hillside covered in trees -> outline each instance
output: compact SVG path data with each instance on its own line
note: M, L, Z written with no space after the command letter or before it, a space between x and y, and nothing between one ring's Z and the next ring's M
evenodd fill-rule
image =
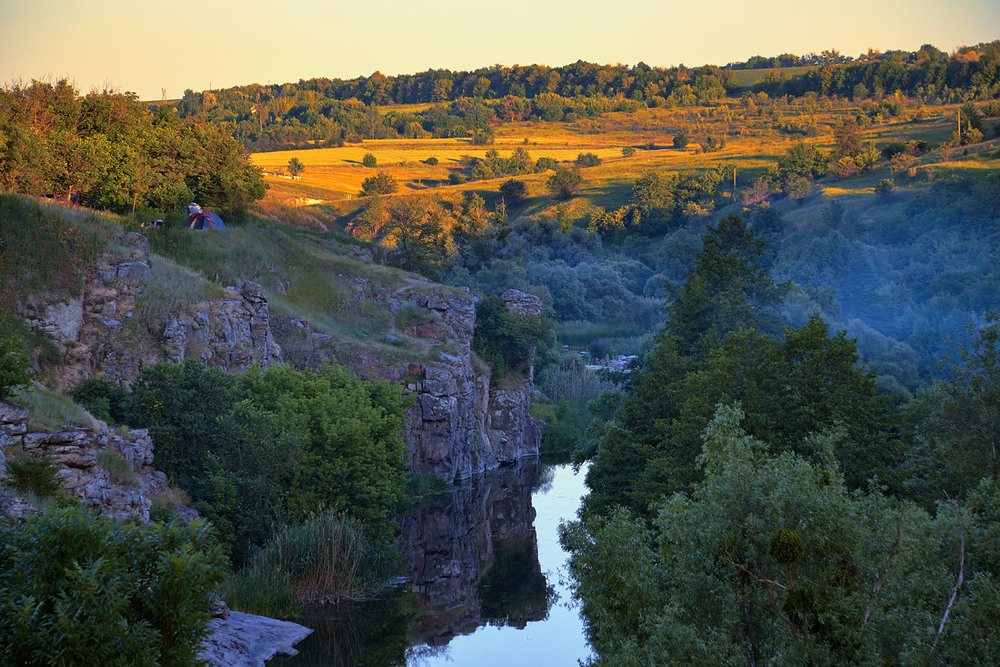
M200 297L251 280L289 325L352 360L416 350L406 327L441 329L441 315L412 305L387 316L389 292L438 280L441 293L469 288L483 296L475 368L523 374L534 350L535 415L547 421L542 448L591 463L582 516L562 529L597 665L724 662L986 664L1000 660L998 517L1000 218L1000 41L945 53L927 45L914 52L757 57L723 66L661 68L583 63L360 77L186 93L181 101L148 105L116 92L80 96L62 81L0 90L0 239L1 391L51 377L61 352L8 306L54 284L77 290L85 268L127 231L143 231L166 279L142 296L150 331L161 339L186 290ZM291 540L299 545L336 530L365 572L381 574L394 511L429 480L407 477L399 432L411 403L398 385L358 379L336 364L317 371L272 367L236 376L189 362L145 367L129 388L97 378L75 386L71 396L109 421L150 428L161 463L213 525L214 545L198 534L199 562L226 554L245 571L226 585L253 599ZM225 211L232 228L201 234L182 229L182 205L192 200ZM547 316L526 324L509 320L497 297L511 288L538 296ZM270 608L292 614L307 588L282 579ZM55 215L24 196L84 204ZM3 563L29 562L11 532ZM315 507L337 508L336 526L309 517ZM162 229L137 226L162 216Z

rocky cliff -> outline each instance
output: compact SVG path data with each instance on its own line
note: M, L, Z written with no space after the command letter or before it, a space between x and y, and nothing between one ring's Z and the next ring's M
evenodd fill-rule
M413 472L437 475L453 482L538 453L541 431L528 412L533 389L532 376L494 380L487 365L476 362L471 349L479 295L414 279L395 292L362 277L351 278L354 301L390 311L395 324L382 341L363 341L346 355L331 335L315 330L309 321L272 317L261 286L248 281L222 290L218 297L178 299L163 318L145 318L157 276L157 257L151 257L146 237L129 232L101 256L79 295L36 294L17 305L21 315L33 328L45 332L62 356L57 383L64 389L87 377L100 376L128 383L146 366L165 360L180 362L189 358L233 370L244 370L251 362L266 365L286 360L299 367L315 366L334 356L362 375L382 377L405 384L417 397L407 432ZM503 295L509 311L524 316L539 315L542 307L538 297L511 290Z
M398 327L405 336L425 342L429 350L424 360L405 363L386 363L370 350L355 351L347 361L360 375L374 375L405 384L417 399L406 432L413 472L436 475L450 481L458 481L538 453L541 437L540 425L530 417L529 408L534 387L532 375L494 380L488 367L475 359L472 348L477 306L482 298L468 291L437 292L414 285L392 292L361 280L355 283L354 298L360 301L369 300L386 304L403 326ZM313 366L334 355L331 337L313 331L309 323L297 320L279 321L281 345L292 362L299 366ZM541 301L537 297L511 289L502 296L509 311L522 316L541 315Z
M152 495L167 488L166 474L153 469L153 445L147 430L133 430L120 434L99 422L93 427L68 427L56 432L30 430L28 423L28 411L21 406L0 400L0 480L6 479L8 455L47 458L59 467L58 473L67 495L78 498L86 506L98 508L117 518L148 521ZM127 473L117 468L113 474L98 463L100 451L123 459L128 469ZM6 513L15 515L32 508L27 505L17 509L7 508Z
M219 299L183 301L166 321L133 321L137 310L155 277L147 239L138 233L126 233L114 246L99 258L96 268L84 283L81 295L67 296L56 292L32 295L18 305L19 313L28 325L46 334L61 355L58 383L64 387L71 386L88 377L98 376L128 382L135 378L143 367L164 360L179 362L189 358L235 370L244 369L253 361L265 365L280 361L281 352L271 333L268 304L259 285L247 282L223 290Z

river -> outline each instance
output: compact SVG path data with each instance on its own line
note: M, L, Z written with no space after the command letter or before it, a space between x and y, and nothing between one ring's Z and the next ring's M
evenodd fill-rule
M301 654L281 664L382 667L515 666L573 667L591 655L577 607L568 588L567 556L558 542L559 523L574 518L584 492L585 467L578 472L568 463L547 463L529 459L482 476L436 502L414 509L402 518L400 542L402 575L399 584L378 601L322 608L300 622L315 631L296 647Z

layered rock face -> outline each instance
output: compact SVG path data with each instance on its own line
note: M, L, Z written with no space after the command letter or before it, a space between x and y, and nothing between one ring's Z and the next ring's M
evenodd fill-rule
M252 363L281 363L283 357L298 367L314 367L335 355L331 336L313 330L309 322L287 319L274 323L260 285L248 282L224 290L222 298L180 305L165 323L132 321L154 276L147 239L138 233L123 234L115 250L104 253L81 295L67 300L44 294L31 297L18 307L27 324L46 333L63 357L59 372L59 387L65 389L88 377L101 376L128 384L145 367L164 360L180 363L188 358L232 370L242 370ZM375 375L406 384L416 395L416 405L406 432L414 472L437 475L449 481L460 480L537 453L542 432L528 413L533 388L532 377L495 380L484 364L473 365L472 345L479 295L442 289L430 283L413 285L395 292L359 277L353 286L353 298L385 305L397 316L404 310L418 313L402 332L429 345L433 361L415 363L386 362L384 353L366 348L345 361L363 376ZM502 296L510 312L524 316L541 314L540 299L512 289ZM284 354L275 339L275 330L286 343ZM388 335L383 343L400 341Z
M259 285L247 282L233 288L226 288L221 299L188 304L163 325L151 332L149 322L132 322L137 304L146 292L153 276L147 238L138 233L125 233L118 248L102 255L93 274L85 281L83 294L67 299L45 294L34 295L18 306L21 315L30 326L46 333L63 357L60 372L61 385L71 386L83 379L97 375L127 383L135 378L143 367L164 360L179 362L190 358L226 368L242 369L255 362L266 365L280 361L281 352L271 333L268 304Z
M0 401L0 480L7 476L6 464L8 451L18 451L18 455L49 459L58 466L62 484L67 494L80 499L84 505L101 509L115 518L148 521L151 504L150 496L168 486L166 474L152 469L153 445L147 430L132 430L122 435L101 424L94 427L67 427L57 432L31 432L27 426L28 410L11 403ZM108 471L98 465L97 452L105 450L122 457L127 464L130 472L114 479Z
M361 376L377 376L405 384L417 399L406 432L413 472L436 475L451 482L468 479L485 471L538 454L541 437L540 425L530 417L529 408L534 387L530 370L526 377L508 377L496 382L487 366L474 363L472 346L479 295L472 293L424 293L410 289L392 292L359 280L354 289L354 299L385 302L398 319L403 310L419 313L412 324L403 327L403 334L429 342L436 360L387 366L376 354L366 351L356 353L348 362ZM308 321L286 320L278 323L284 352L297 367L315 367L334 354L329 336L313 331ZM542 302L537 297L511 289L502 296L509 311L524 317L541 315Z
M472 362L471 349L475 323L475 310L467 304L457 307L447 301L428 300L420 305L440 314L448 329L448 340L457 342L458 352L441 353L437 362L430 362L415 370L424 377L410 385L418 396L409 431L414 472L434 474L449 480L467 479L477 474L526 457L537 456L541 438L540 426L530 417L529 410L533 388L532 373L524 378L505 378L497 383L486 368L476 369ZM541 312L541 301L537 297L510 289L502 296L509 311L520 316L538 316Z

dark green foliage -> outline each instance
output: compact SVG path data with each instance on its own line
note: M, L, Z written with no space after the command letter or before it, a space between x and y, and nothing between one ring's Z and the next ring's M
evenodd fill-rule
M128 424L151 429L158 465L192 496L196 506L211 520L238 563L268 538L275 524L298 521L324 509L348 512L365 522L371 533L381 535L404 494L406 462L401 427L409 403L398 389L381 380L360 381L340 366L328 365L317 371L297 371L289 367L252 368L239 379L189 359L182 366L164 362L144 370L133 384L125 406Z
M33 493L41 497L53 497L63 489L58 472L61 469L47 458L41 458L29 455L23 455L7 459L7 478L6 483L16 490Z
M425 163L431 166L435 166L439 164L439 160L436 156L431 156L425 160Z
M236 380L217 367L210 367L193 360L186 360L182 365L164 362L145 368L133 383L124 408L124 421L133 427L149 429L155 447L157 467L165 472L184 488L191 488L203 478L205 458L218 447L221 434L220 418L228 414L234 404Z
M369 177L363 180L360 195L367 196L382 194L390 194L396 192L398 185L395 179L390 175L385 172L378 172L375 176Z
M803 545L802 537L796 531L786 528L782 528L772 537L769 549L770 555L780 564L786 566L790 566L797 562L801 559L805 552Z
M632 157L635 153L635 147L627 146L622 148L622 155L627 158Z
M559 169L559 162L553 158L547 157L539 157L536 162L534 169L535 173L539 173L551 170L553 171Z
M588 511L600 511L605 502L626 502L640 512L666 494L686 489L701 477L694 462L701 449L701 435L719 403L741 401L747 431L768 442L778 451L793 450L806 457L816 452L800 449L812 433L837 432L834 453L851 488L864 488L874 476L897 491L900 487L901 444L894 438L894 419L890 416L887 397L877 396L874 375L854 368L858 358L854 345L842 332L830 339L825 322L815 317L802 329L786 329L784 339L748 330L731 333L702 358L680 356L673 338L663 337L636 378L620 419L621 426L603 436L587 480L594 492L587 502Z
M500 186L499 191L502 196L505 203L509 206L513 206L522 202L527 195L527 185L522 181L514 179L510 179Z
M968 511L950 503L939 507L936 517L873 492L849 492L832 457L835 437L814 437L794 449L814 451L812 456L778 453L740 427L740 410L721 405L705 430L698 464L705 476L689 492L658 500L652 525L619 508L563 526L561 541L571 553L570 565L597 665L790 663L797 664L985 664L998 658L997 585L997 485L985 482L970 499ZM957 604L947 603L956 590Z
M523 317L509 312L499 296L494 295L487 298L478 306L473 349L482 359L492 364L495 376L499 377L511 373L524 372L532 361L534 350L551 335L551 322L543 316L535 316Z
M8 398L17 387L27 384L30 379L27 355L16 345L16 341L11 338L0 339L0 399Z
M575 161L575 167L580 168L599 166L603 160L593 153L580 153Z
M906 415L916 446L911 456L914 477L908 483L928 505L946 498L962 498L979 484L984 477L995 481L1000 477L1000 386L1000 315L992 310L980 327L969 326L957 358L947 365L948 377L938 382L932 391L923 392L906 407Z
M204 524L124 524L80 507L51 509L16 526L0 526L0 652L10 664L192 665L207 624L211 590L223 577L225 565Z
M566 200L572 198L578 189L582 182L582 178L578 172L574 170L561 167L558 167L556 171L546 182L547 187L555 198Z
M305 165L296 157L294 157L289 160L288 167L289 174L294 177L305 170Z
M362 162L363 166L370 168L374 168L377 164L377 160L375 156L371 153L367 153L362 157Z
M69 395L94 416L112 425L120 424L125 422L125 406L128 393L119 383L103 378L86 378L70 391Z
M674 136L672 142L674 148L681 149L685 149L689 141L689 140L686 128L681 128Z
M776 312L789 286L774 283L767 267L763 265L765 239L756 236L741 218L734 214L724 218L703 237L703 248L698 257L696 267L681 287L674 290L673 301L669 307L667 323L669 332L679 340L683 354L691 353L705 340L709 344L740 328L750 327L766 332L779 332L783 322Z

